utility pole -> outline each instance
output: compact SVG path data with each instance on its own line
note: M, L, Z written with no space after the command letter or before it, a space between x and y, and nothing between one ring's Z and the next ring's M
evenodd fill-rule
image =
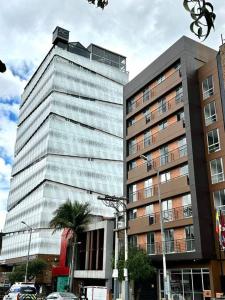
M116 300L116 299L118 295L118 287L117 289L118 281L118 271L117 267L118 257L118 231L120 230L124 230L124 236L125 242L124 240L125 260L124 276L125 280L125 300L129 300L129 282L128 271L126 267L128 258L128 242L127 227L128 229L127 222L127 198L125 197L121 197L105 195L105 197L100 197L99 195L98 199L103 201L104 205L105 205L112 208L116 210L116 215L115 246L115 263L113 272L114 273L112 274L117 276L113 276L114 280L114 300ZM124 228L119 229L118 226L118 217L121 213L122 212L124 216ZM116 285L116 289L115 291L115 287ZM117 261L116 259L117 256Z

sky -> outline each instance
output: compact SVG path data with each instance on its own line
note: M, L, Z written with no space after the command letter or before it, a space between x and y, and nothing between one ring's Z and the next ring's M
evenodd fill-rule
M0 2L0 59L6 63L7 67L6 73L0 74L0 231L3 227L7 206L7 198L10 185L11 169L13 162L17 123L20 101L20 96L27 81L50 49L52 41L52 33L57 25L70 31L70 41L79 41L85 46L93 43L121 54L127 56L127 69L130 73L130 80L134 77L183 35L198 40L189 30L191 19L189 15L183 8L183 0L109 0L109 4L103 11L84 0L9 0ZM221 42L221 34L225 35L225 9L224 0L212 0L217 16L214 30L204 44L217 50Z

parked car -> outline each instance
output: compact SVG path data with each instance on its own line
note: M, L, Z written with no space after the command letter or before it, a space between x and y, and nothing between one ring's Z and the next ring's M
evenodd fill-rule
M50 294L46 297L46 300L77 300L80 298L75 295L75 294L67 292L54 292Z
M27 300L37 300L37 292L35 287L34 284L24 283L16 283L12 285L8 292L3 298L3 300Z

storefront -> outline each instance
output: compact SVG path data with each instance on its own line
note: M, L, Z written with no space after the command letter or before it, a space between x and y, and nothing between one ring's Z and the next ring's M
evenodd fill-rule
M168 270L169 276L171 296L172 300L200 300L204 299L203 294L203 290L210 290L210 282L209 269L203 268L192 268L188 269L172 269ZM159 282L162 298L164 294L163 275L162 271L160 271Z

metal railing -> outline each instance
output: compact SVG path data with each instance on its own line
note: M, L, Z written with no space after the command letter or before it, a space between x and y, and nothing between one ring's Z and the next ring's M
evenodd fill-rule
M151 186L138 190L137 191L128 193L128 202L130 203L134 202L148 198L152 197L156 195L158 195L158 185L156 184ZM189 175L187 174L183 175L181 175L170 179L165 182L161 183L161 185L166 184L164 183L170 182L177 179L185 176L186 177Z
M150 162L153 170L159 167L160 166L166 165L166 164L177 160L185 156L187 156L187 145L185 144L171 151L164 155L156 157L155 159L150 160ZM143 163L129 170L129 172L145 165L148 163L145 160ZM146 165L146 170L147 170L147 166Z
M168 128L174 124L178 122L176 121L175 121L164 129L160 130L153 134L149 137L144 139L139 142L132 145L128 145L128 155L130 155L134 154L143 149L151 145L155 144L158 140L158 136L162 130L164 130Z
M193 238L189 238L191 239L180 239L168 241L165 241L165 249L167 254L178 253L192 252L195 251L195 239ZM157 255L162 254L162 242L155 242L157 243L150 244L146 244L145 249L148 255ZM139 245L140 248L143 248L143 245Z
M161 116L165 113L170 110L175 106L180 104L180 103L184 101L183 97L183 93L179 93L174 97L170 99L166 102L161 105L160 106L136 121L135 121L127 128L134 126L144 119L145 119L146 123L146 124L155 119L156 117Z
M174 75L174 74L179 73L180 78L181 76L180 70L176 70L171 74L166 78L166 79L159 83L151 89L149 87L149 91L145 91L142 96L138 97L133 103L129 103L129 101L128 100L127 107L127 113L129 113L136 109L137 108L142 104L152 98L154 98L156 97L155 93L155 89L160 85L165 82Z

